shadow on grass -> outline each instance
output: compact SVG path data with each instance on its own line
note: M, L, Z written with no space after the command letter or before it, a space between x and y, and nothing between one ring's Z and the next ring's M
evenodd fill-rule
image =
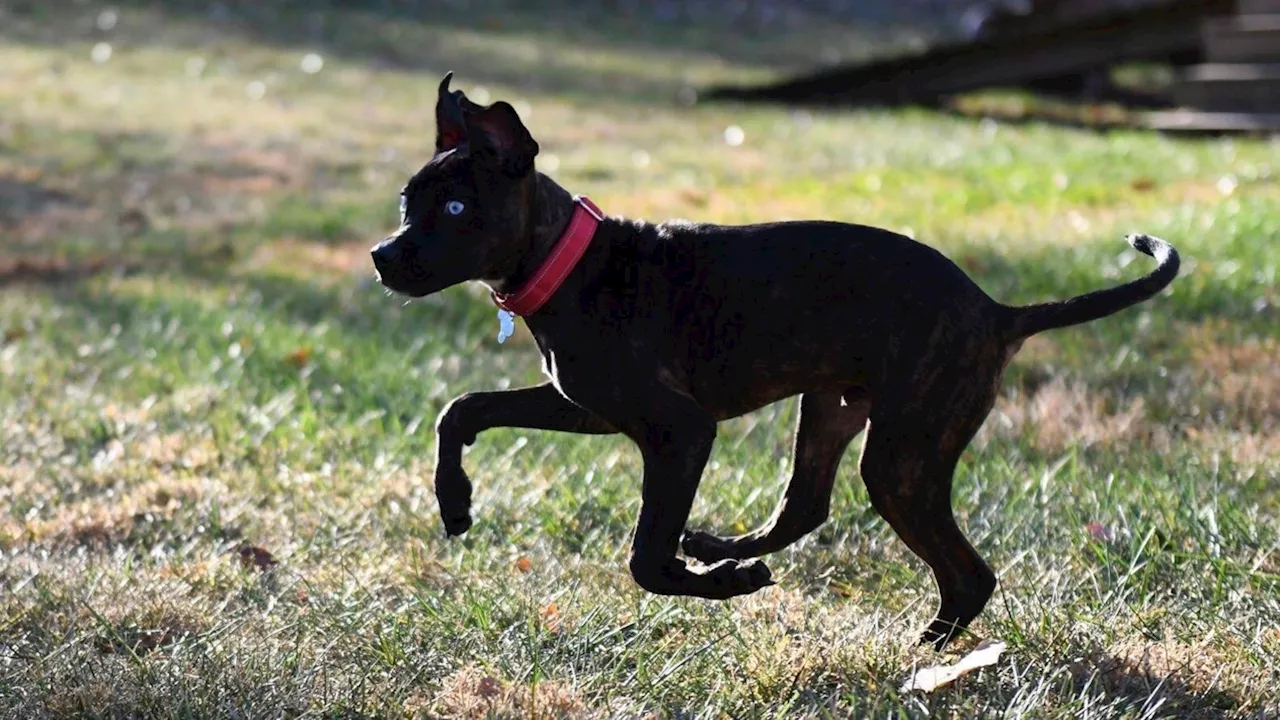
M292 157L285 168L277 160L277 153L256 153L222 143L155 132L68 130L20 122L13 124L15 139L2 148L13 152L14 171L0 171L0 231L6 236L0 246L0 285L27 279L59 281L101 272L103 263L118 264L122 255L134 256L141 267L153 265L158 256L173 256L220 248L225 253L231 244L256 246L262 238L301 237L328 245L367 239L370 245L393 223L393 194L383 206L334 198L348 188L357 187L370 164ZM246 215L261 217L246 223Z
M745 69L764 71L776 66L809 67L821 61L824 47L856 48L861 52L902 44L894 35L917 36L943 27L938 13L914 14L892 2L853 4L843 8L783 12L750 4L613 2L602 3L566 0L526 3L509 0L331 0L311 3L300 0L124 0L112 4L126 30L130 12L146 11L217 34L275 46L318 51L350 61L391 69L437 73L454 68L464 79L570 94L588 91L637 100L672 99L682 84L680 58L714 58ZM13 3L0 37L31 43L89 42L108 37L94 23L102 8L75 0L45 0ZM622 61L619 50L647 54L651 60ZM671 57L672 66L661 72L652 67L654 57ZM133 38L144 43L156 42L154 36ZM619 60L601 64L587 57Z
M45 212L55 208L66 206L79 207L84 205L83 199L71 194L35 181L0 176L0 228L17 222L27 215Z
M1072 675L1077 696L1092 696L1098 705L1145 715L1158 711L1161 716L1196 720L1222 717L1232 712L1247 711L1241 699L1223 690L1193 687L1184 676L1205 670L1192 660L1184 658L1180 662L1166 656L1160 644L1153 644L1141 653L1124 657L1100 651L1074 665ZM1211 675L1200 679L1213 685L1213 679Z

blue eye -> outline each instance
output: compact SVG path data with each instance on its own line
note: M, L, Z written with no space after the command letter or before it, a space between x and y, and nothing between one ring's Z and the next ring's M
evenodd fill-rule
M455 200L451 200L446 204L445 209L448 214L455 216L459 215L464 211L465 206L462 202Z

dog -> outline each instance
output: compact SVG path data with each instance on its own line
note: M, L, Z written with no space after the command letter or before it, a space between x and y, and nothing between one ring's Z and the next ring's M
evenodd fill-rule
M1127 237L1133 248L1155 259L1158 266L1143 278L1062 301L1019 307L998 304L945 256L925 244L885 229L827 221L794 221L732 226L677 222L657 224L609 216L534 168L540 147L507 101L478 105L450 87L452 71L438 85L435 154L403 188L400 227L371 250L381 285L394 293L420 298L468 281L483 281L503 312L522 316L540 351L546 383L513 390L461 394L438 417L435 490L446 536L459 536L470 528L471 485L460 458L481 432L498 427L624 435L639 448L643 461L642 501L627 564L634 582L649 593L723 599L751 593L774 583L761 557L793 543L825 522L839 462L852 440L866 430L858 468L875 510L933 573L940 599L935 617L919 638L940 651L984 609L996 587L996 576L956 524L951 501L953 474L959 458L993 407L1005 368L1028 336L1097 320L1152 298L1176 279L1181 261L1173 246L1141 233ZM757 530L731 538L685 528L719 423L799 394L792 475L772 518Z

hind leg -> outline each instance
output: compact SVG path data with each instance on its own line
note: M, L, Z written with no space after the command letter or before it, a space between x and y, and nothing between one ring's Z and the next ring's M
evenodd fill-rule
M700 531L687 532L682 539L682 548L685 554L706 563L732 558L737 559L756 557L783 549L818 527L827 519L832 491L839 463L849 444L865 427L870 410L870 400L865 397L850 397L850 403L843 402L841 392L806 392L802 397L794 450L794 469L786 491L772 518L759 529L737 537L723 538Z
M951 500L953 474L961 454L988 414L994 399L994 384L983 382L984 378L956 377L956 383L944 393L932 393L889 408L873 410L859 468L874 507L912 551L930 566L941 597L937 614L920 639L941 650L983 610L994 591L997 577L959 528L954 517Z

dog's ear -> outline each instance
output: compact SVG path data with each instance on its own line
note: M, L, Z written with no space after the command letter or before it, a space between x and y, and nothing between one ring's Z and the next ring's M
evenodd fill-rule
M508 176L520 177L529 171L539 150L538 144L523 124L513 106L503 100L486 107L479 107L473 112L467 112L464 117L467 135L470 141L473 156L496 165Z
M436 119L437 131L435 148L437 153L452 149L466 142L467 138L463 107L460 101L475 106L464 98L461 91L449 91L449 85L453 74L451 70L444 77L439 87L436 111Z

